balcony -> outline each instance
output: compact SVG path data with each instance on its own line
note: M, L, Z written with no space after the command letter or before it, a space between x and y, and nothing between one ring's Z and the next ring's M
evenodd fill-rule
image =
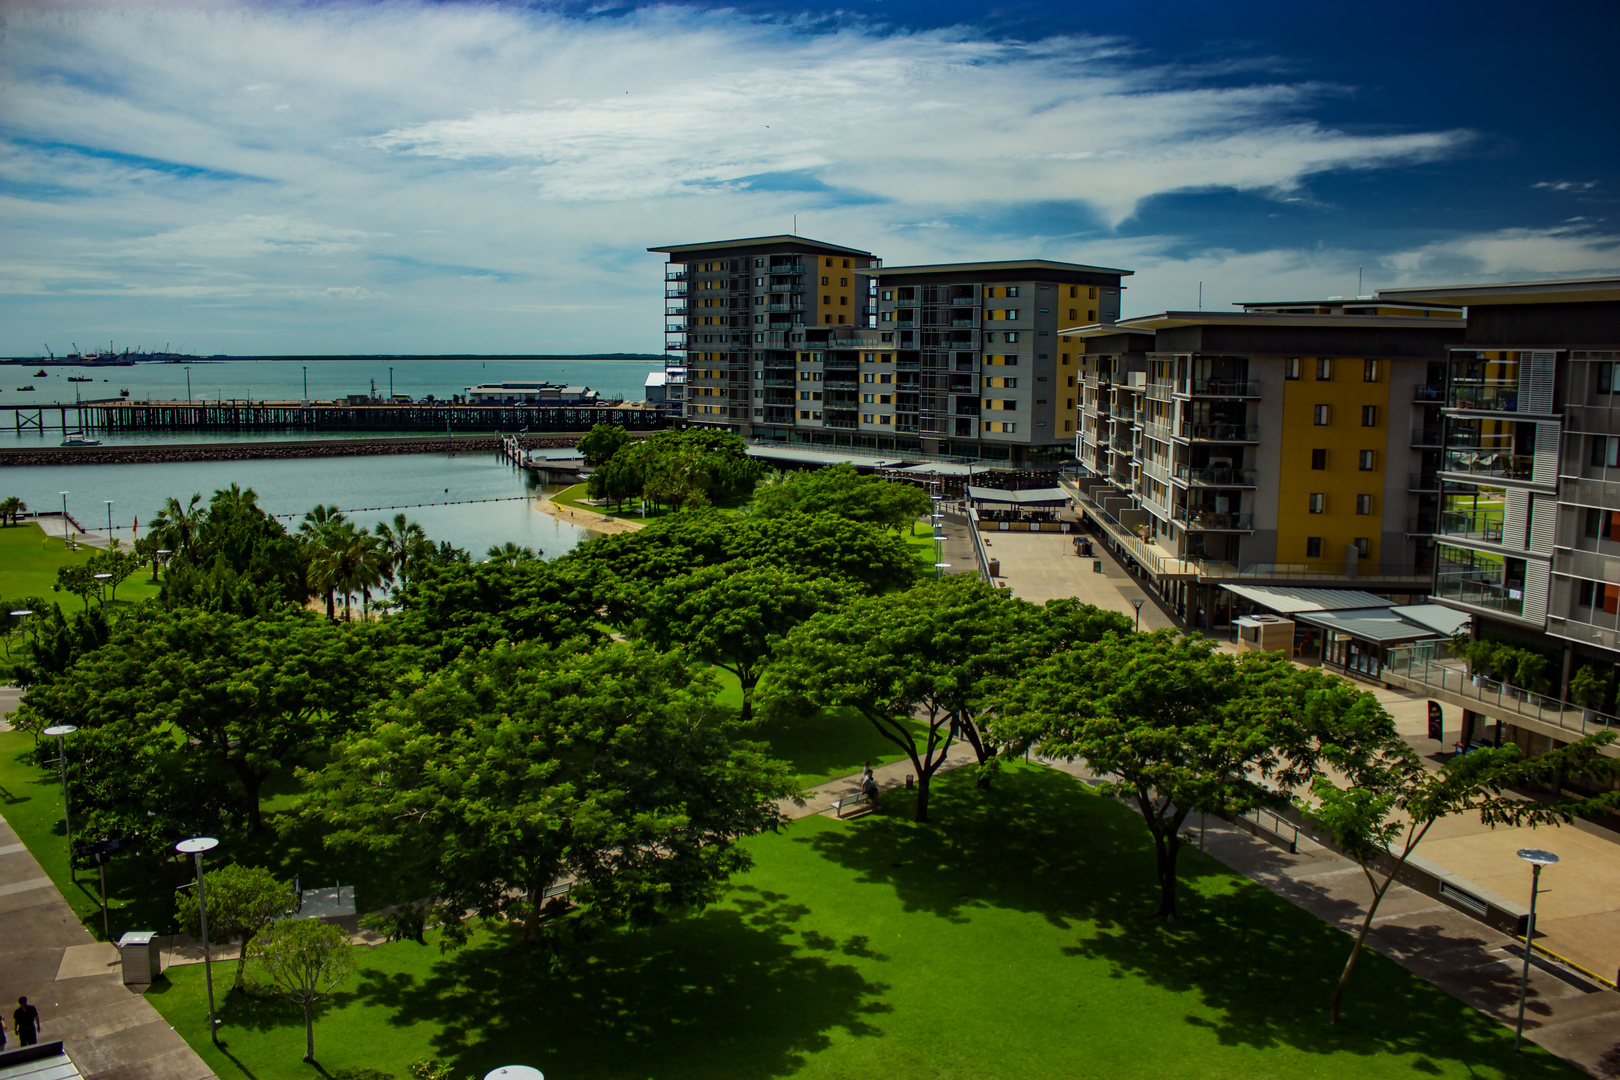
M687 287L683 280L674 282L666 282L666 298L684 297L687 296Z
M666 304L666 316L683 316L687 314L689 309L683 299L681 303L670 303Z
M802 293L806 291L806 287L801 283L787 283L772 283L767 286L767 292L774 294L797 293Z
M1195 508L1190 510L1182 507L1176 507L1173 512L1174 519L1182 524L1187 531L1224 531L1253 532L1253 514L1222 512Z
M1519 412L1519 398L1517 381L1510 384L1453 384L1449 392L1448 408L1461 410L1495 412Z
M1436 473L1409 473L1408 492L1436 492L1441 488Z
M1443 429L1439 426L1421 426L1411 428L1410 444L1411 448L1440 448L1443 444Z
M1435 597L1515 616L1522 616L1523 610L1522 587L1511 587L1481 578L1475 572L1467 571L1458 574L1439 574L1436 578L1433 593Z
M1177 479L1191 486L1218 487L1257 487L1257 470L1211 467L1193 469L1186 465L1177 465L1175 474Z
M965 329L971 329L976 328L979 324L979 320L975 319L953 319L950 324L952 328Z
M771 312L805 312L805 305L801 302L773 302L765 305L765 310Z
M1479 477L1530 481L1533 477L1534 458L1530 455L1522 455L1484 449L1446 450L1442 470L1449 473Z
M1436 529L1437 519L1431 515L1422 515L1414 517L1408 516L1405 537L1434 535Z
M1217 424L1183 423L1180 428L1180 438L1195 441L1232 442L1258 442L1258 428L1242 424Z
M1190 391L1192 396L1232 398L1260 398L1260 383L1253 381L1226 379L1193 379L1191 383Z
M1420 385L1414 388L1414 403L1439 404L1444 404L1446 400L1445 388L1441 387Z
M849 430L856 430L858 427L858 422L849 420L838 420L824 419L823 426L829 428Z
M801 263L789 263L785 264L772 264L766 272L771 275L800 275L807 272L805 265Z
M762 381L762 385L769 387L793 387L797 385L796 378L785 376L774 376L767 374Z
M856 390L859 384L857 380L852 377L848 378L834 378L829 376L824 379L822 385L830 390Z
M1150 382L1145 385L1145 396L1150 400L1168 402L1172 400L1173 389L1170 383Z
M672 282L685 281L687 277L686 271L683 270L679 271L666 271L665 278L666 282Z
M1450 538L1458 538L1485 543L1500 545L1503 539L1502 510L1476 512L1458 511L1444 511L1439 514L1437 534Z

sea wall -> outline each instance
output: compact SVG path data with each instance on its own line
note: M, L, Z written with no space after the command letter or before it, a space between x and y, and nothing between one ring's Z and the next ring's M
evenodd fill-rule
M499 449L503 435L457 435L449 439L442 435L369 438L167 444L82 446L72 447L0 448L0 467L81 464L138 464L292 458L459 452L492 452ZM583 433L530 433L524 442L529 449L567 448L576 445Z

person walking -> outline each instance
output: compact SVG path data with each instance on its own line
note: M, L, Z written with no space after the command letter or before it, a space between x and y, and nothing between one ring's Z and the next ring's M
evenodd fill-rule
M26 995L18 998L19 1006L13 1013L13 1029L18 1039L19 1047L37 1044L40 1021L38 1010L28 1003Z

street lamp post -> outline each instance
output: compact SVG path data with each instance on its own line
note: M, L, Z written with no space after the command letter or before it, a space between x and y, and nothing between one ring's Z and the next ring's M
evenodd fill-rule
M544 1080L543 1072L532 1067L520 1065L513 1065L498 1068L486 1074L483 1080Z
M113 536L112 507L115 500L108 499L103 501L107 507L108 527L108 536L109 546L110 548Z
M104 608L107 599L105 590L107 581L111 579L113 575L107 572L104 572L93 575L94 580L98 581L98 598L101 604Z
M73 848L69 794L66 781L65 764L65 737L77 730L75 725L63 724L45 728L42 734L58 738L59 756L59 771L63 796L65 829L67 842L70 882L76 883L76 872L73 862Z
M218 1046L217 1027L213 986L211 976L211 955L208 937L208 927L203 875L203 854L218 846L218 840L210 837L195 837L178 842L175 849L180 853L193 855L195 862L200 920L205 962L205 979L208 997L210 1034L214 1044Z
M1550 852L1538 849L1520 849L1517 853L1518 857L1532 864L1532 894L1524 941L1524 956L1515 1042L1515 1051L1520 1050L1526 1003L1528 975L1530 966L1540 872L1544 866L1559 863L1559 856Z
M187 396L188 406L192 401L192 393L190 373L189 365L185 367L187 386Z
M70 519L68 518L67 501L68 491L60 491L59 493L62 497L64 528L64 540L65 548L72 550Z
M1130 597L1129 599L1135 610L1135 630L1139 632L1140 628L1140 614L1145 602L1145 597Z
M153 565L153 581L155 584L158 580L158 569L160 561L166 564L167 559L173 552L168 549L159 548L154 552Z

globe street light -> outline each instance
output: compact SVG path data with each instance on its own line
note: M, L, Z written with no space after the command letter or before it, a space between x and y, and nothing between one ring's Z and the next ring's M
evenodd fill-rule
M483 1080L544 1080L543 1074L540 1070L527 1066L517 1065L498 1068L486 1074Z
M182 854L190 854L194 856L197 880L198 900L202 939L205 957L205 976L209 1006L210 1034L214 1044L218 1045L217 1028L219 1023L215 1017L215 1007L211 971L211 954L209 944L203 874L203 854L218 846L218 840L210 837L195 837L178 842L175 849Z
M154 584L158 581L158 569L160 561L166 565L167 558L174 553L170 549L159 548L154 552L153 565L153 579Z
M1518 857L1532 864L1532 894L1524 941L1524 960L1521 979L1521 989L1515 1043L1516 1052L1520 1049L1526 1002L1528 975L1530 964L1535 921L1536 901L1539 883L1539 874L1544 866L1555 864L1560 861L1557 855L1541 849L1520 849L1517 853Z
M93 574L93 579L98 582L99 596L100 602L104 608L106 599L105 587L107 582L114 576L107 572Z
M59 770L63 795L65 827L68 851L68 859L70 874L70 882L76 883L76 873L73 863L73 848L69 797L65 771L65 737L78 729L69 723L45 728L42 734L58 738L59 752Z
M25 635L26 631L26 618L33 614L32 609L20 609L9 612L10 616L19 619L18 632ZM9 658L9 628L7 634L7 654Z

